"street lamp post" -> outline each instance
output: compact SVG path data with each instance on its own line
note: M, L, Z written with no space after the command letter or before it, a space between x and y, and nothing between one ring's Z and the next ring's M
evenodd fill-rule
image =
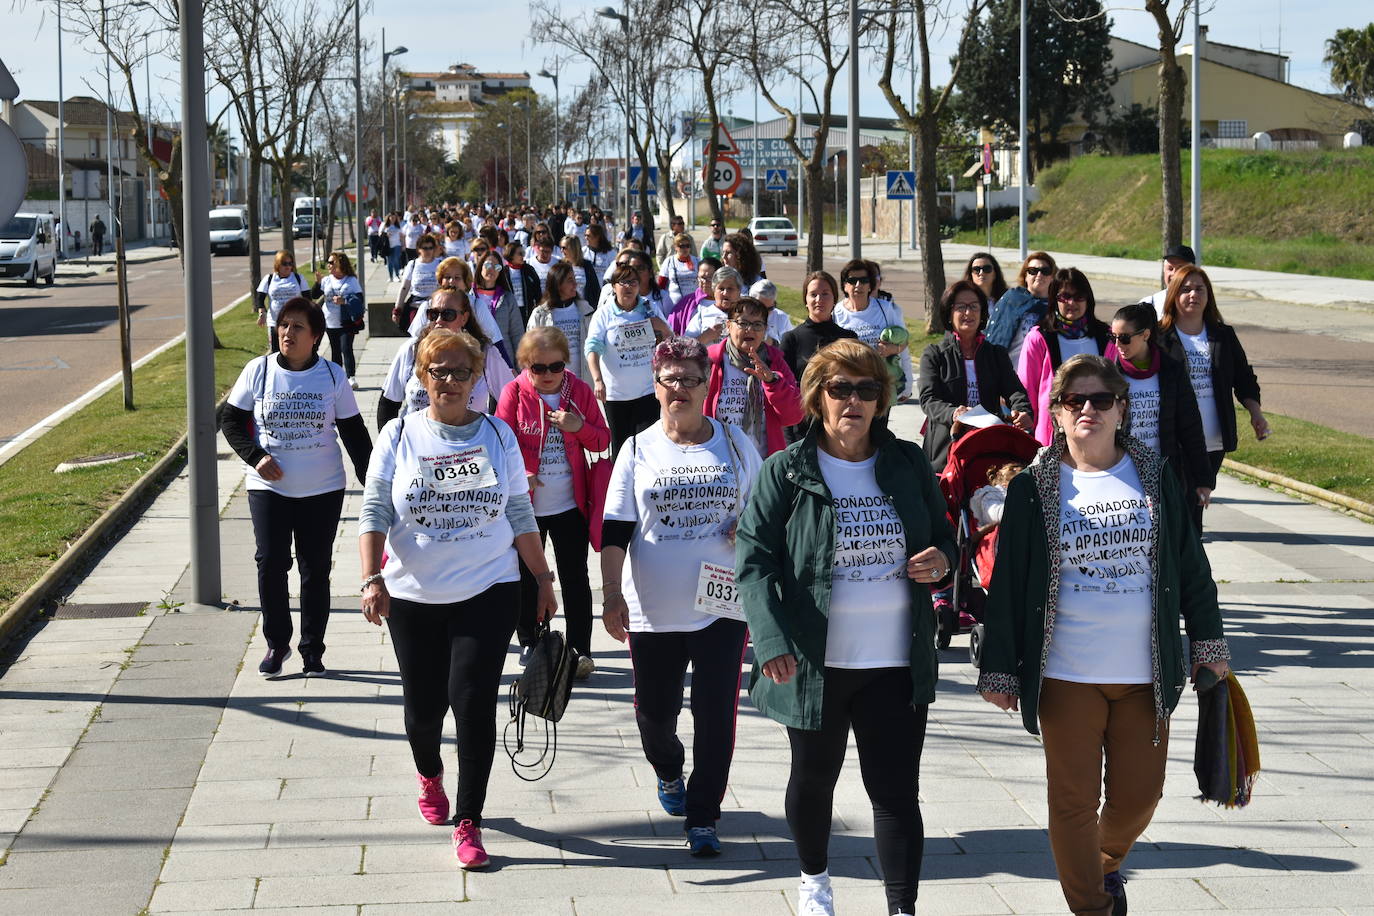
M531 129L531 100L527 97L518 103L525 113L526 140L526 165L524 195L527 199L527 204L532 205L532 200L531 143L530 135Z
M559 88L559 65L556 58L552 74L546 69L541 69L537 75L552 80L555 88L555 99L554 122L555 135L554 156L554 168L552 176L552 201L556 202L558 198L559 181L561 176L561 127L560 123L561 113L561 104Z
M1027 0L1020 0L1020 46L1018 172L1019 239L1020 258L1024 263L1028 252L1027 189L1026 185L1028 168L1027 129L1028 107L1028 43Z
M381 187L381 199L383 219L389 212L387 205L386 131L386 116L384 107L381 122L382 129L381 160L381 177L379 183ZM387 105L387 80L386 69L389 59L408 52L408 47L400 46L390 51L385 50L386 46L385 27L382 31L382 86L384 99L383 105Z
M66 257L66 239L69 229L66 212L64 128L63 53L63 35L61 9L61 0L57 0L56 9L58 45L57 50L58 76L57 127L58 135L57 146L59 199L58 256Z
M355 241L355 266L362 300L366 304L366 272L363 268L366 242L366 228L364 212L361 124L363 113L361 82L361 0L354 0L354 72L353 77L355 101L354 130L353 180L355 203L354 223Z
M625 194L625 217L624 232L631 232L632 217L629 181L631 116L633 109L631 97L630 56L628 46L624 55L625 65L625 134L624 154ZM621 13L608 6L599 8L596 12L598 16L619 21L628 45L629 29L628 0L624 0L625 11Z
M849 24L848 46L849 50L849 128L847 140L847 217L850 240L850 255L852 259L862 258L862 253L859 190L860 175L859 146L859 117L860 113L858 72L859 66L859 25L858 0L848 0Z

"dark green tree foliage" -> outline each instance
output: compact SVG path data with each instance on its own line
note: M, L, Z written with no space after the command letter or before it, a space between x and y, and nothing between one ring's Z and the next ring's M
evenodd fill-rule
M1079 114L1091 125L1099 127L1111 105L1110 87L1117 77L1111 63L1109 38L1112 23L1097 0L1029 0L1028 135L1035 166L1042 167L1051 159L1062 129ZM955 83L960 93L960 117L972 128L988 127L1003 139L1014 139L1018 130L1019 30L1020 0L994 0L979 23Z

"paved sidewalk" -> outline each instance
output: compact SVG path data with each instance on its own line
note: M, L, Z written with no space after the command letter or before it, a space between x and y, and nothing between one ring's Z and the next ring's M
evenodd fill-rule
M549 778L532 784L517 780L498 751L484 832L494 865L468 875L455 868L445 828L428 826L415 813L413 768L403 733L399 679L386 634L357 615L356 484L350 489L337 546L328 679L262 681L255 666L265 648L257 623L252 540L238 462L222 448L224 595L243 609L178 608L186 559L184 481L174 484L72 593L70 602L147 601L145 617L51 621L7 652L0 688L0 911L7 914L203 913L233 911L312 914L791 914L798 868L782 812L789 753L784 732L742 700L734 768L720 826L725 855L704 863L686 855L678 821L660 814L634 724L630 667L625 650L602 633L594 641L598 672L578 689L560 730L558 759ZM1374 527L1225 478L1208 513L1209 549L1221 587L1231 643L1261 730L1264 771L1252 806L1232 812L1198 805L1190 767L1196 705L1186 697L1174 721L1169 780L1154 823L1128 860L1129 893L1138 913L1220 911L1374 914L1374 627ZM954 914L1064 912L1047 842L1043 765L1036 740L973 694L964 637L945 653L922 764L921 796L928 837L919 911ZM841 914L884 912L871 839L872 817L852 754L836 792L832 867ZM360 403L368 417L398 338L375 338L360 349ZM920 410L902 406L893 424L914 438ZM505 678L519 671L511 653Z

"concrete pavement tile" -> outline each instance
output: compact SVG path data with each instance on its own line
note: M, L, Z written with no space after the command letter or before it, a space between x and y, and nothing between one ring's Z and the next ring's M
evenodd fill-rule
M18 750L26 748L45 748L63 745L74 746L86 730L86 725L67 725L62 727L18 730L0 729L0 741L7 749Z
M170 661L147 658L140 649L135 655L121 675L121 681L149 679L172 679L181 680L191 678L204 677L207 673L207 666L216 674L226 675L232 673L237 667L237 659L232 664L226 660L222 651L212 659L205 659Z
M447 843L452 829L426 823L417 814L412 817L399 819L356 821L323 820L312 822L284 822L273 825L268 845L272 847L286 846L367 845L435 842L436 837Z
M184 851L174 845L162 868L160 879L165 883L263 877L348 875L358 872L363 858L362 847L301 847L297 848Z
M276 800L281 796L281 779L247 779L243 780L211 781L196 784L192 799L193 803L202 804L226 803L243 801L254 802L268 802Z
M1056 873L1052 856L1048 850L1033 852L1008 852L935 856L928 856L923 860L922 879L939 880L990 882L1055 879Z
M87 742L122 741L157 741L171 739L203 739L207 741L214 736L220 715L218 710L211 709L191 714L167 717L121 718L110 719L103 716L93 721L83 740Z
M652 913L656 916L719 916L723 913L746 913L752 916L790 916L792 909L788 902L788 894L778 891L726 891L708 896L675 894L671 895L653 895L636 892L613 895L577 894L573 900L577 913L601 916L639 916L639 914Z
M667 870L674 889L681 893L708 893L722 887L754 891L767 890L793 894L799 879L797 863L777 860L733 861L726 854L715 860L701 860L690 857L684 852L684 862ZM832 856L829 861L829 870L834 886L860 886L869 881L877 881L878 877L872 862L866 858L838 858Z
M0 834L17 834L21 831L32 815L34 806L30 804L25 806L0 809Z
M976 855L1011 853L1046 852L1050 849L1047 830L1036 827L992 827L984 829L970 829L948 828L950 839L965 853Z
M86 791L106 789L133 789L137 788L160 789L178 788L189 791L194 785L199 763L193 760L176 760L138 768L87 766L64 768L55 779L53 785L55 791L71 786Z
M416 873L345 875L310 877L270 877L261 879L255 902L265 907L281 907L313 905L392 903L457 902L464 900L464 877L456 867L447 873Z
M339 821L362 820L368 816L367 798L342 798L330 800L327 804L317 799L270 800L264 801L203 802L193 797L182 818L182 823L190 825L243 824L268 822L278 824L315 821L325 814Z
M288 738L273 738L233 741L223 738L217 734L214 740L206 750L205 759L206 764L255 759L284 759L290 756L292 740Z
M359 907L359 916L451 916L455 913L479 916L502 916L528 912L522 907L509 908L496 904L478 903L469 901L458 906L448 902L396 904L372 904ZM552 898L539 901L539 916L586 916L587 910L575 910L571 898Z
M1247 822L1242 825L1226 822L1157 822L1147 827L1142 839L1161 846L1182 849L1197 847L1203 849L1245 847L1253 849L1266 849L1270 847L1304 847L1314 850L1348 848L1352 845L1341 833L1315 821L1274 821L1270 822Z
M89 818L94 821L119 819L130 822L142 822L151 812L174 811L179 814L190 794L189 789L176 787L155 789L143 787L120 789L83 787L79 776L70 780L64 772L40 807L41 818L59 820Z
M146 888L151 888L158 875L160 864L158 855L148 856L146 849L107 849L94 856L90 850L70 851L12 852L0 870L0 888L68 888L75 884L141 884Z
M155 742L131 740L84 743L71 752L71 757L64 768L77 769L87 767L126 768L130 761L153 758L165 765L185 764L198 764L203 760L206 744L205 739L169 739Z
M636 895L665 896L675 892L665 869L652 867L640 868L594 865L530 869L502 867L496 870L468 873L466 877L467 894L470 901L491 904L497 901L535 900L545 897L561 898L585 895L608 895L623 894L632 887Z
M58 767L38 766L19 766L0 770L0 789L14 789L38 787L42 788L48 786L59 771Z
M168 916L225 916L225 914L237 914L241 916L246 913L252 916L357 916L358 907L351 905L337 905L337 906L270 908L262 908L254 907L250 910L237 909L231 910L184 910L168 911Z
M154 891L148 908L150 912L173 912L197 909L223 910L244 909L253 905L257 881L251 878L163 883L159 884Z
M251 824L195 826L180 825L173 836L173 849L190 851L205 850L227 850L265 848L272 830L272 824Z
M148 901L149 891L147 886L127 883L91 885L69 884L62 888L29 888L0 890L0 912L16 914L41 914L45 916L91 916L98 913L138 913Z
M1374 820L1353 820L1332 819L1321 821L1323 825L1347 843L1361 848L1374 847Z
M207 760L199 776L200 781L235 780L249 778L285 778L343 776L366 776L372 772L372 756L351 756L347 757L308 757L252 758L241 760L218 758L212 763Z

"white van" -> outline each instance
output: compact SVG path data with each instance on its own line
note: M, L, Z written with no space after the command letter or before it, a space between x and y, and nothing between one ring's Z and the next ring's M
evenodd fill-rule
M54 218L51 214L21 213L0 225L0 277L22 277L33 287L41 276L48 286L55 282L57 251L57 240L55 235Z
M246 208L239 206L232 206L212 209L209 214L210 241L212 254L224 252L245 255L249 254L249 226Z
M304 197L296 197L293 203L293 220L307 214L317 221L322 222L327 203L324 198Z

